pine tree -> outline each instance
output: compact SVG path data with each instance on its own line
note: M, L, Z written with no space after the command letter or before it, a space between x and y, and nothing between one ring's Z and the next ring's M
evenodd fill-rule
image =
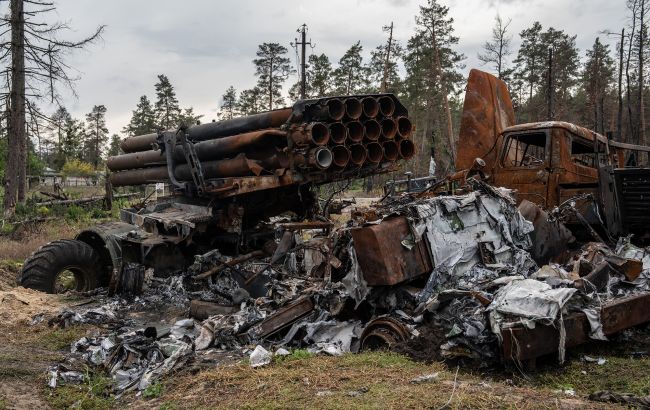
M265 109L265 96L263 91L259 87L255 87L248 90L241 91L240 95L237 108L239 112L243 115L249 115L258 113Z
M113 134L110 139L109 150L108 148L107 156L111 157L112 156L116 156L120 154L121 154L120 144L121 140L118 134Z
M359 40L348 49L339 61L338 66L333 73L334 82L337 94L341 94L348 95L358 93L367 90L369 85L368 78L368 69L364 66L362 54L363 48Z
M599 132L604 133L604 112L605 98L608 94L614 81L614 61L610 54L609 46L600 42L597 37L591 49L586 51L586 62L582 73L581 84L586 96L593 115L593 128Z
M282 86L292 71L289 58L285 57L287 53L287 48L277 43L264 43L259 46L256 54L258 58L252 60L256 68L255 74L259 77L257 85L265 95L264 105L266 109L272 110L274 106L280 105L284 103L281 93Z
M166 130L169 129L174 129L178 127L181 114L181 110L174 89L166 75L162 74L158 76L158 83L155 84L156 100L154 111L155 119L157 128Z
M332 65L327 55L323 54L317 55L313 54L308 57L308 67L306 71L308 94L311 97L324 97L329 95L332 89L332 82L333 72Z
M146 95L140 96L140 99L134 111L133 109L131 119L128 125L123 128L123 132L128 136L142 135L155 132L157 131L155 115L150 101Z
M95 105L91 112L86 115L87 124L85 138L85 145L87 160L89 162L97 169L102 158L106 143L108 139L108 130L106 126L106 120L105 115L107 110L104 105Z
M496 71L498 78L503 79L504 77L504 73L507 73L506 65L508 56L512 53L511 46L512 37L507 34L511 19L504 23L499 14L495 18L495 25L492 30L492 37L491 41L486 41L483 46L483 53L478 53L478 59L484 64L492 64Z
M195 114L193 110L193 106L188 108L184 109L182 113L179 117L179 123L182 123L188 126L190 126L200 124L200 120L204 116L199 114Z
M222 96L221 99L220 110L218 115L219 119L224 120L228 120L238 116L238 106L237 93L235 88L231 85Z
M408 41L404 61L407 73L404 83L406 98L415 116L417 132L415 138L419 139L420 151L424 157L416 160L416 165L423 169L428 168L430 151L435 147L436 160L442 173L454 168L456 143L454 130L460 114L460 103L457 96L462 91L465 81L464 77L459 71L463 66L461 62L465 57L454 49L460 40L454 35L453 18L449 17L449 7L440 5L437 0L429 0L424 6L420 6L420 11L416 18L416 32Z
M85 126L83 122L70 117L67 117L63 130L63 137L60 149L56 159L56 164L58 169L61 169L66 162L73 159L83 160L83 143L85 139Z

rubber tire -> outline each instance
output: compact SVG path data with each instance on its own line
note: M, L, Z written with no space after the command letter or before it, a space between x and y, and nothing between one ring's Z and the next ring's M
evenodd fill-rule
M20 283L24 287L50 293L56 293L55 285L58 275L65 270L71 271L75 275L76 291L87 291L97 288L100 282L100 276L102 271L99 254L89 245L79 240L57 240L44 245L31 255L24 263L21 274Z

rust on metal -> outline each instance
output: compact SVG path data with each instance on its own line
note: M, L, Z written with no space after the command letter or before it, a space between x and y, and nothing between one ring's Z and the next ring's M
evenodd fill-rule
M364 136L367 140L374 141L378 140L381 134L381 126L379 122L373 119L365 121L364 126Z
M363 108L363 115L369 118L375 118L379 113L379 104L376 98L372 97L366 97L361 100Z
M413 237L407 219L403 217L396 217L384 220L378 224L351 230L359 265L365 279L369 286L378 286L393 285L407 281L431 272L433 267L425 238L415 243L410 248L403 245L403 241Z
M358 98L354 97L347 97L344 102L345 106L345 113L348 118L355 120L360 118L362 114L363 110L361 102Z
M407 327L403 323L396 319L391 317L382 317L373 320L367 324L362 333L360 338L361 342L361 349L364 350L390 349L399 343L406 341L410 334Z
M502 330L503 346L503 357L507 360L525 361L556 352L559 346L560 334L559 326L537 324L532 330L519 326ZM601 310L601 320L604 334L609 336L631 327L650 322L650 309L646 309L650 301L650 292L620 299L606 305ZM566 332L565 347L575 347L588 341L591 330L588 319L584 313L575 313L564 319L564 328Z
M479 70L472 69L469 75L466 90L458 142L458 149L456 161L456 169L470 169L476 157L486 160L488 172L494 167L501 147L497 144L499 136L504 129L516 123L511 99L506 84L495 77Z
M311 312L314 308L314 304L310 297L302 297L277 311L249 330L248 334L255 338L265 338L283 329Z

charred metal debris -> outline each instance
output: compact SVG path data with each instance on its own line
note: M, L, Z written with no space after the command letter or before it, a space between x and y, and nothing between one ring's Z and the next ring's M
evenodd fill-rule
M132 265L129 269L142 271L141 289L131 296L103 296L104 303L89 309L64 312L50 322L54 327L86 322L106 324L112 331L73 342L68 360L50 369L49 386L81 381L80 363L104 369L112 375L116 392L144 389L165 374L186 364L211 364L248 357L252 367L262 366L298 347L314 353L337 355L368 349L393 349L423 360L459 359L482 367L502 363L533 366L537 357L554 353L561 364L567 349L591 339L603 340L624 329L650 320L646 307L650 300L650 254L623 237L611 248L606 242L589 242L580 247L563 224L561 209L549 214L527 201L517 207L509 190L491 186L477 178L466 179L463 194L443 195L427 192L389 197L369 208L354 208L346 225L337 227L330 221L293 222L278 216L266 222L275 230L275 239L248 253L231 258L215 249L195 257L193 264L183 274L158 279L142 266ZM178 321L145 323L128 312L176 308ZM542 245L555 237L552 255Z

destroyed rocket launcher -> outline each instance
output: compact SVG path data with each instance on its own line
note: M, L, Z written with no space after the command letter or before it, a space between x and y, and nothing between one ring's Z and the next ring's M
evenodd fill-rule
M109 158L107 164L113 186L141 185L159 182L169 182L179 190L191 195L230 196L269 189L312 182L318 184L388 172L397 169L397 161L411 158L415 153L415 147L411 139L413 128L406 109L393 94L375 94L300 100L291 107L233 119L186 127L182 125L177 129L127 138L120 145L125 154Z

